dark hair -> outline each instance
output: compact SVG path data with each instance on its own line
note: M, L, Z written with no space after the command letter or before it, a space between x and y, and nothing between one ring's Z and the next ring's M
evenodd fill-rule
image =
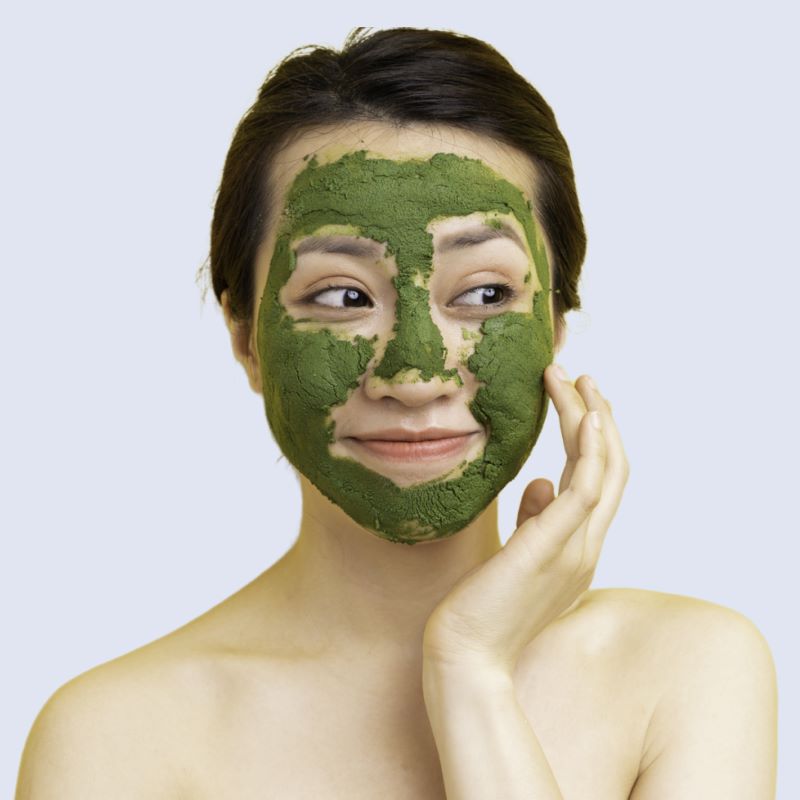
M577 285L586 249L586 237L576 191L570 153L550 106L495 48L481 40L454 32L402 27L367 33L365 28L356 28L347 38L341 51L316 45L295 49L267 75L255 102L240 121L227 154L211 225L210 265L213 288L219 302L224 289L228 290L233 319L250 320L254 310L254 264L256 251L266 233L275 210L269 178L272 159L291 138L312 128L362 120L399 124L416 122L447 125L484 135L518 149L532 160L539 175L533 204L553 255L554 322L562 322L566 311L581 308Z

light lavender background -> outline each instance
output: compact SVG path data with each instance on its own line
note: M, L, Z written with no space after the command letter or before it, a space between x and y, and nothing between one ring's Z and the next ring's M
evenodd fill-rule
M6 11L2 37L2 371L2 625L4 644L0 794L11 795L23 743L35 715L53 690L80 672L167 633L225 598L276 560L293 543L299 519L299 488L268 432L263 410L233 355L212 292L203 306L194 273L206 257L213 200L233 130L271 66L297 46L314 43L339 47L350 29L371 16L347 1L327 7L290 6L277 18L267 3L232 3L228 9L146 2L124 9L107 4L47 2ZM581 291L585 311L568 315L570 333L560 360L574 377L588 372L612 402L631 465L631 478L600 562L594 586L637 587L698 597L736 609L754 621L770 643L778 667L781 708L780 797L799 797L797 704L798 423L797 394L798 201L796 20L788 2L631 4L525 4L525 12L487 4L378 20L379 26L443 27L477 36L496 46L549 99L571 148L590 242ZM532 458L500 498L503 541L511 534L521 491L537 475L557 480L564 462L556 415L552 408Z

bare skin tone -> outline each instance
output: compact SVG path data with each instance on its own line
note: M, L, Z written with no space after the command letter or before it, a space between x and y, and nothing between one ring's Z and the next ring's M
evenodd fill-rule
M397 798L467 800L457 781L490 745L478 727L459 753L446 752L444 734L423 682L424 635L443 660L460 658L472 668L461 703L436 707L457 718L470 697L508 668L516 698L558 788L548 796L579 799L734 798L757 800L774 797L777 710L774 665L760 632L738 612L693 598L634 589L588 589L593 568L627 477L627 464L609 403L583 377L560 379L552 365L545 373L545 385L559 418L567 460L557 499L550 480L534 480L521 499L517 532L539 517L554 529L563 522L564 487L579 481L600 486L592 508L609 512L591 543L592 561L568 588L552 588L553 606L542 628L541 599L530 608L515 608L514 627L498 634L485 652L457 634L444 610L472 611L467 574L489 581L488 564L502 551L495 500L471 525L451 537L408 547L385 541L357 525L299 474L303 503L299 537L285 555L235 595L175 632L73 679L56 692L37 717L23 753L17 800L128 798ZM481 159L529 196L537 174L526 158L485 138L449 129L356 124L302 136L283 151L273 179L281 197L311 152L324 161L361 148L395 159L449 152ZM463 387L443 390L441 384L366 382L339 412L344 423L390 406L408 419L445 427L463 408ZM262 391L253 324L234 321L225 295L222 306L234 351L254 392ZM259 250L255 275L256 297L262 296L274 240L274 226ZM507 240L482 242L486 255L502 260ZM604 428L592 440L586 413L598 409ZM518 653L511 633L529 629L531 637ZM557 329L556 350L563 345L564 331Z

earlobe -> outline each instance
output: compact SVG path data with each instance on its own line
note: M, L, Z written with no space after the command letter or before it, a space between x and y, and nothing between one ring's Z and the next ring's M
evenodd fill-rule
M554 355L558 354L563 346L565 338L565 325L559 320L557 320L555 325L554 348Z
M248 343L247 362L245 366L251 388L257 394L262 394L262 382L260 372L260 368L255 340L255 336L250 337L250 327L248 324L247 329L247 339Z
M229 294L227 288L221 292L220 301L222 311L226 326L231 333L232 331L233 321L231 312Z
M250 386L257 394L261 394L261 381L258 360L255 353L255 345L251 338L251 326L247 321L237 320L233 317L227 288L222 293L220 298L224 319L230 335L232 348L235 358L243 367L247 375Z

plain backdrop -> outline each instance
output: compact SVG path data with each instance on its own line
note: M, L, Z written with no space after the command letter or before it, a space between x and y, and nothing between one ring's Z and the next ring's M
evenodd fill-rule
M207 255L213 202L233 130L271 68L296 47L312 43L338 47L370 11L348 2L318 8L260 3L130 5L45 2L6 10L2 35L2 424L2 582L3 678L0 794L11 795L25 737L42 704L64 681L152 640L206 611L268 567L294 542L301 499L294 475L269 434L263 408L234 359L213 291L203 297L195 274ZM568 315L569 334L559 359L573 378L590 373L611 402L631 464L631 478L601 556L594 587L636 587L702 598L737 610L756 624L771 646L778 670L780 701L780 798L800 797L797 675L798 477L798 207L797 22L788 3L583 4L531 2L523 5L405 9L404 18L385 16L374 24L443 28L480 37L497 48L550 102L571 149L589 242L580 289L584 310ZM538 475L558 482L565 456L552 406L538 444L519 477L501 493L501 539L511 536L523 486Z

